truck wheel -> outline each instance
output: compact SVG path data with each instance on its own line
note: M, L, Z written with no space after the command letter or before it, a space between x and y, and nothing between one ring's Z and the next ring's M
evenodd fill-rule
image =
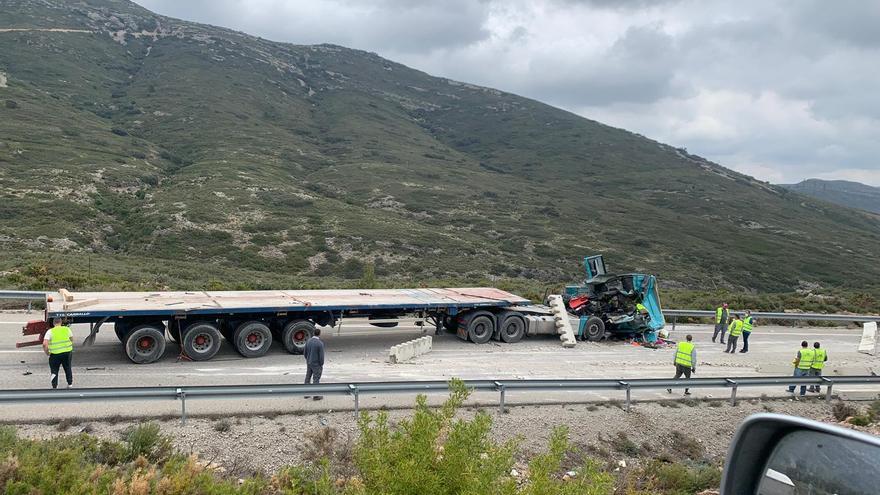
M593 316L586 321L584 329L584 335L587 340L593 341L597 341L604 337L605 331L605 327L604 323L600 318Z
M233 341L237 350L242 356L250 358L264 356L269 350L272 343L272 334L268 326L262 322L258 321L249 321L238 326L235 331Z
M473 342L477 344L483 344L487 342L491 339L495 329L494 321L490 314L484 312L471 317L467 329L468 338Z
M165 351L166 343L164 335L164 330L151 325L140 325L127 332L125 343L126 354L132 362L139 364L144 364L151 363L161 358Z
M514 343L520 341L523 337L525 333L525 322L521 316L515 314L511 314L504 317L500 326L500 339L506 343Z
M282 341L285 348L290 354L302 354L304 350L306 342L314 335L315 326L310 320L295 320L286 324L282 332Z
M183 333L182 343L184 350L188 357L195 361L202 361L210 359L216 355L220 348L221 344L221 335L216 325L209 322L197 322L188 326Z
M456 333L458 329L458 324L456 316L446 315L443 318L443 328L452 333Z

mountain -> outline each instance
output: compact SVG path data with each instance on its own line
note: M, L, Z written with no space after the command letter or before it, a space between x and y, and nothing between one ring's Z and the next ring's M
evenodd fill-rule
M780 186L793 191L836 204L880 214L880 188L867 185L857 182L838 180L807 179L796 184L784 184Z
M113 263L113 280L139 280L171 266L232 287L241 272L265 285L284 277L358 279L372 265L378 278L411 281L510 279L552 284L581 278L580 260L585 254L604 253L610 270L655 272L666 286L787 290L806 282L857 287L876 285L880 271L880 219L828 204L735 172L679 149L517 95L425 74L367 52L328 45L304 46L273 42L239 32L162 17L125 0L0 0L0 261L0 284L24 284L23 271L37 272L45 284L89 284L85 279L48 279L44 267L26 265L44 255L84 267L86 257L104 260L94 270Z

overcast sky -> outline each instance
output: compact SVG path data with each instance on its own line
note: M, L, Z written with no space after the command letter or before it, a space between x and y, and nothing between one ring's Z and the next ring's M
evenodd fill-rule
M847 179L880 185L880 0L735 0L435 0L135 0L160 14L232 28L269 39L303 44L331 43L367 50L431 74L497 88L539 100L698 153L724 165L771 182L793 182L810 177Z

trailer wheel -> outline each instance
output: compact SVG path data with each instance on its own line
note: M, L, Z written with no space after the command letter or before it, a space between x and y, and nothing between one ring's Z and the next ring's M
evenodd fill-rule
M381 322L377 323L368 323L371 325L376 327L385 328L393 328L398 326L398 322ZM370 320L384 319L393 319L397 317L394 315L371 315L367 318Z
M285 348L290 354L302 354L304 350L306 342L314 335L315 326L310 320L293 320L285 325L282 332L282 341Z
M273 340L271 331L267 325L259 321L248 321L238 326L235 331L233 341L238 352L243 356L248 358L264 356L269 350Z
M186 354L194 361L202 361L210 359L216 355L220 348L221 344L221 335L216 325L209 322L197 322L188 326L183 333L182 344Z
M593 316L586 321L584 329L584 335L587 340L593 341L597 341L604 337L605 331L605 327L604 323L600 318Z
M456 316L447 315L443 315L443 327L447 330L452 333L456 333L458 329L458 322Z
M161 358L165 351L166 343L164 335L164 330L151 325L140 325L127 332L125 344L126 353L130 360L138 364L144 364L151 363Z
M483 344L487 342L491 339L495 329L494 321L491 315L485 312L481 312L471 317L467 327L467 334L469 339L476 344Z
M506 343L514 343L520 341L523 337L525 333L525 322L523 318L516 314L509 314L504 317L500 326L500 339Z

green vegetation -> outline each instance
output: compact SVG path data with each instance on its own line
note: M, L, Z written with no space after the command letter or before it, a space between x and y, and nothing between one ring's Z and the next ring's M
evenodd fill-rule
M10 494L44 493L191 494L401 495L420 494L451 495L532 495L691 494L720 485L720 471L716 465L647 460L643 466L618 470L613 462L604 463L585 456L569 443L565 427L555 428L544 451L530 456L523 474L514 469L522 440L499 443L491 439L492 416L479 410L471 419L459 418L457 412L469 394L461 381L452 380L450 396L440 409L428 408L425 397L419 397L411 417L392 425L383 411L373 416L364 412L359 421L359 438L354 442L342 442L331 427L306 433L306 457L317 461L281 469L273 476L254 475L238 480L237 475L210 467L196 458L173 451L170 440L160 434L158 426L152 423L127 428L120 442L100 440L89 435L63 436L48 440L17 439L13 427L0 427L0 491ZM678 442L689 443L681 434Z
M681 150L514 95L434 77L365 52L327 45L305 46L276 43L235 32L158 16L128 1L43 2L23 0L3 8L4 28L65 28L90 32L17 31L0 33L0 68L9 83L0 92L0 231L0 283L13 288L38 285L102 288L168 287L278 287L283 284L353 285L405 281L409 283L511 281L538 298L545 285L558 285L581 278L580 258L589 253L605 253L611 270L656 273L667 287L789 292L806 283L878 292L880 223L877 217L824 203L738 174ZM65 265L58 279L27 271L47 251ZM122 31L124 44L110 34Z

